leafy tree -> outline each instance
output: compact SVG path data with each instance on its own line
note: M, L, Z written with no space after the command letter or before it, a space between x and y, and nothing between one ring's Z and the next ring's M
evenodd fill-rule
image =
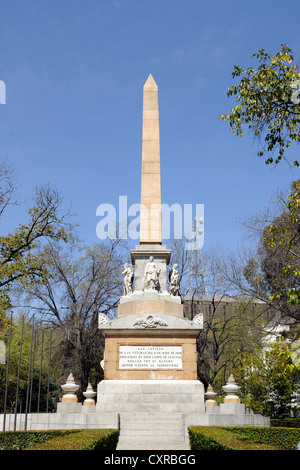
M251 353L261 345L264 328L268 320L268 314L269 306L262 303L258 304L254 299L237 290L233 291L233 283L220 276L221 270L220 249L202 253L200 257L186 249L185 240L171 240L172 255L171 264L176 261L180 279L180 292L184 306L185 316L191 319L198 313L202 313L204 318L204 327L197 341L198 363L198 376L206 388L208 384L213 384L216 389L221 390L234 364L238 363L240 355L245 352ZM207 293L203 291L204 281ZM238 295L232 297L233 293Z
M221 116L223 120L229 120L231 131L238 136L242 136L244 124L257 136L263 137L265 145L260 150L257 155L261 157L266 155L266 164L278 164L285 155L285 150L294 142L300 142L300 75L297 65L293 65L293 51L286 45L282 45L282 49L276 55L272 55L261 49L250 57L257 59L259 64L257 68L251 67L245 69L235 64L232 78L241 78L239 83L229 87L227 96L235 96L238 103L229 113ZM299 167L299 161L295 158L294 165Z
M258 235L257 242L257 250L247 258L243 270L243 275L247 281L247 285L240 283L241 288L247 289L260 299L271 303L280 313L282 317L289 317L299 322L300 318L299 308L300 298L300 198L300 180L291 183L291 194L278 194L275 208L276 215L262 213L246 220L245 224L247 231L254 232ZM238 278L234 279L229 273L229 278L234 282L238 282Z
M34 200L34 206L28 210L28 222L25 224L21 224L11 233L0 237L0 309L8 310L11 306L10 293L10 288L16 281L20 281L25 285L29 285L46 277L48 273L36 249L42 240L46 239L59 240L66 240L66 233L64 225L65 216L60 215L61 198L56 190L47 187L37 187ZM11 170L7 165L2 164L0 167L0 217L10 204L14 204L17 202L13 199L15 190Z
M47 247L39 252L39 256L48 272L49 276L41 278L39 283L33 283L25 288L20 284L18 288L20 297L20 305L37 313L44 324L57 328L57 338L59 342L54 358L58 356L62 365L63 379L72 371L74 376L80 383L82 392L86 387L89 381L97 383L102 377L102 372L99 365L103 354L103 342L98 329L98 317L99 311L113 316L121 295L123 282L121 273L124 261L119 239L84 247L69 236L69 243L63 246L58 243L49 242Z
M224 296L213 295L209 302L209 306L204 317L204 326L203 331L197 341L197 349L199 354L198 369L198 376L206 387L209 383L214 385L214 387L220 391L233 367L239 362L240 356L246 353L251 354L262 345L264 327L266 323L264 316L265 307L254 303L251 299L243 298L235 299Z
M291 188L291 192L288 196L286 202L286 208L283 214L265 229L263 241L266 251L271 253L273 259L277 259L278 269L271 274L265 262L265 270L272 290L270 300L279 299L277 300L285 299L292 305L300 305L300 180L293 182Z
M256 412L261 413L267 416L279 417L290 412L293 405L299 398L298 390L299 392L300 370L299 365L294 359L294 351L291 345L285 342L276 342L271 344L268 348L255 355L243 355L239 366L235 368L234 375L241 387L242 395L242 401Z

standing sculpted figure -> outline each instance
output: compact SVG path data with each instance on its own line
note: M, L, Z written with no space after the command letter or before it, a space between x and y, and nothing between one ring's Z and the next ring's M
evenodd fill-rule
M124 296L131 294L132 292L133 279L134 273L133 268L131 264L125 263L124 267L124 271L122 273L124 277Z
M179 279L178 270L177 272L178 265L176 264L174 264L170 272L169 277L169 293L174 296L179 295Z
M149 260L145 267L144 276L144 290L148 291L159 290L159 279L160 269L158 269L153 257L154 256L150 256Z

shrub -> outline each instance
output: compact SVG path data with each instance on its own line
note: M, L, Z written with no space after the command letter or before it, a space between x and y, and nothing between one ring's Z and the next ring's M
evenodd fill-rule
M270 425L273 427L281 427L296 428L300 428L300 418L285 418L277 419L274 418L270 419Z
M300 441L300 429L295 428L263 427L232 427L227 429L234 433L245 436L249 437L253 442L263 443L271 445L280 446L287 450L296 450L298 442Z
M97 450L115 450L117 446L119 434L119 431L115 429L90 429L86 430L79 430L73 434L56 437L42 444L41 444L26 448L25 450Z
M0 433L0 450L21 450L27 447L38 444L43 443L54 437L68 434L78 431L66 430L50 430L46 431L5 431Z
M271 445L267 443L254 442L248 435L238 435L230 430L232 428L214 427L205 427L200 426L198 427L190 427L188 428L191 450L283 450L283 448L278 445ZM243 428L235 428L238 429L245 429Z

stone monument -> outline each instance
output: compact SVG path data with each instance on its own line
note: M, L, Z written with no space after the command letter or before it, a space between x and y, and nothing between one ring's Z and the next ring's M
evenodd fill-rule
M197 380L197 361L196 340L203 326L201 322L187 320L183 314L183 307L179 293L177 265L172 268L170 274L169 291L167 287L167 269L171 253L162 243L161 216L161 191L158 87L150 74L143 89L143 115L140 238L140 242L131 253L131 262L134 269L134 290L132 286L133 272L129 265L125 265L123 273L124 279L124 294L120 299L117 318L111 321L101 313L99 317L99 327L105 339L104 380L98 385L96 410L102 413L121 413L121 422L129 418L129 413L164 414L175 414L205 412L203 384ZM158 436L159 441L165 436Z

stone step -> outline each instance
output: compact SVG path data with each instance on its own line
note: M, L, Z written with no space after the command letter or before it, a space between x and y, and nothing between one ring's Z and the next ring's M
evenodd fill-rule
M139 423L146 424L159 424L162 426L168 425L172 426L183 422L182 413L171 414L153 413L120 413L120 420L125 424L141 424Z
M183 430L183 428L179 429L164 429L166 428L160 429L142 429L138 428L138 430L136 427L132 429L124 429L122 426L121 430L121 434L122 438L126 436L131 436L135 435L144 436L180 436L182 437L184 435Z
M153 412L151 413L124 413L120 414L121 418L127 422L129 422L137 420L141 420L149 422L154 421L158 421L165 422L163 421L172 422L176 422L181 419L182 419L182 413L172 413L162 414L157 412Z
M129 423L125 422L122 422L121 425L122 431L125 430L131 430L135 429L144 430L149 430L154 429L158 430L162 429L166 431L174 432L183 428L183 423L171 423L165 422L167 423L155 422L150 423L148 422L133 422Z
M139 413L120 413L120 435L117 450L166 450L189 450L189 446L185 440L185 431L183 423L183 415L180 413L169 413L163 414L158 412L152 413Z
M203 403L203 399L197 395L194 394L180 393L128 393L124 394L120 393L115 393L108 395L98 395L98 403L138 403L199 403Z
M163 444L168 443L173 444L180 443L184 443L185 441L184 436L156 436L154 435L142 436L138 433L137 433L130 436L124 436L120 433L119 442L122 443L139 443L137 444L145 443L150 443L148 444L154 443Z
M163 413L183 413L187 414L196 413L203 413L205 410L203 405L196 403L173 403L168 402L164 403L97 403L96 407L96 411L102 413L106 413L117 412L121 413L124 412L143 413L147 412L152 413L156 412Z
M119 443L116 450L190 450L190 446L186 443L174 444L166 443L168 444L143 443L145 444L134 443Z

